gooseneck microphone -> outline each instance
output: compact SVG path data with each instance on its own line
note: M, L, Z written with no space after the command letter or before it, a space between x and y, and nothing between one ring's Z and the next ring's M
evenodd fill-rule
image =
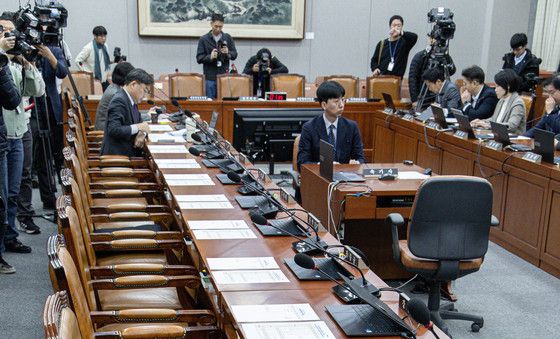
M409 300L407 304L407 311L413 320L414 320L418 323L424 326L424 327L432 332L436 339L440 339L433 327L434 325L431 319L430 312L425 303L418 298L414 298Z

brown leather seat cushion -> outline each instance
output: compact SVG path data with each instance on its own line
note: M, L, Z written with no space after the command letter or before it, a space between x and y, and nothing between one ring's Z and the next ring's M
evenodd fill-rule
M106 207L110 205L115 204L126 203L143 204L147 205L148 204L146 199L142 197L140 198L102 198L94 199L92 200L93 206L91 207Z
M166 323L113 323L115 324L110 324L97 329L97 332L104 332L119 331L119 332L127 328L134 327L150 326L155 325L161 325ZM187 323L169 323L169 324L178 326L182 326L186 327L190 325Z
M134 177L97 177L92 179L92 182L100 183L104 183L118 181L123 182L131 182L135 183L139 182L138 178Z
M165 264L167 261L165 254L162 252L128 252L130 253L118 254L110 253L102 254L98 254L96 260L97 266L106 266L120 264L145 263Z
M165 288L149 288L137 289L115 290L102 290L98 292L102 310L118 310L134 308L158 308L179 309L183 308L181 304L175 287L167 287Z
M424 270L434 271L438 269L439 265L437 260L416 257L409 249L407 240L399 240L399 246L401 257L401 262L406 268ZM479 269L483 261L483 258L476 258L478 259L461 261L458 268L462 271L473 270Z
M147 220L147 221L122 222L111 222L95 223L95 233L111 233L112 231L123 230L143 230L162 231L163 227L161 225L157 224L152 221Z

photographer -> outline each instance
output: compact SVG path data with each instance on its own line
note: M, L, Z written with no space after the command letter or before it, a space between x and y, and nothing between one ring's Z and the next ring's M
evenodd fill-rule
M7 130L8 146L8 150L6 154L7 170L8 199L7 204L7 216L8 226L4 240L7 250L20 253L29 253L31 249L17 241L18 232L15 223L21 184L25 154L24 153L23 137L28 131L28 121L25 111L25 106L26 100L22 100L19 105L15 110L5 110L3 114L5 123ZM25 97L32 97L44 95L45 86L40 74L34 64L28 61L21 55L12 54L8 50L9 67L17 89ZM14 13L4 12L0 18L0 24L3 28L3 34L14 31ZM32 234L40 233L39 229L30 218L24 222L20 222L21 229L27 233Z
M15 273L15 269L2 258L2 254L4 249L4 236L6 228L7 189L6 176L6 154L8 146L7 136L7 132L3 117L3 110L12 110L17 108L21 101L21 96L16 88L9 69L7 65L8 61L5 52L11 49L15 46L15 37L5 37L3 33L0 37L0 274L8 274Z
M198 64L203 64L203 72L205 76L206 86L206 96L213 99L217 97L217 88L216 75L221 74L228 73L230 60L235 60L237 57L237 52L234 41L229 34L222 32L224 24L224 17L220 14L214 13L211 18L211 31L201 37L198 42L197 53L196 57Z
M244 74L251 75L253 76L253 94L264 99L265 92L270 91L270 74L289 73L288 68L275 57L271 53L267 48L263 48L258 51L256 55L251 57L247 62L243 71Z
M107 78L111 63L108 52L108 48L106 43L107 39L107 30L102 26L96 26L93 30L93 40L84 46L80 53L77 56L75 60L80 70L91 72L94 74L94 78L100 80L104 91L109 85Z
M527 43L528 43L526 34L522 33L516 33L511 37L510 44L512 51L504 55L502 59L504 62L502 69L513 69L522 79L521 91L531 91L532 87L526 76L531 73L538 77L539 73L539 67L541 60L531 53L531 52L527 47Z

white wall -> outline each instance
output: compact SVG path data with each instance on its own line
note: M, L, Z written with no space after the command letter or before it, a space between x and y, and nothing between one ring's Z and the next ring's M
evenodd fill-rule
M512 33L527 31L533 16L531 4L537 0L449 0L443 1L418 0L306 0L305 31L314 32L315 40L282 41L256 40L235 40L239 54L235 64L241 70L247 59L262 47L268 47L294 73L304 74L311 82L317 75L340 74L352 74L363 78L370 74L369 65L376 43L387 34L389 16L398 13L404 17L406 29L419 34L419 41L410 55L409 62L414 53L425 47L425 37L430 28L425 15L432 7L443 6L448 7L454 12L457 31L451 43L450 51L459 71L468 65L477 64L485 69L489 80L501 68L501 56L509 50L509 41ZM69 12L69 25L65 32L65 39L75 57L82 46L92 38L91 29L97 25L104 25L109 32L108 41L110 49L119 45L135 67L141 67L154 74L171 73L177 68L183 72L202 72L202 68L195 60L197 38L147 38L138 36L136 0L67 0L65 5ZM16 10L18 0L4 0L4 10Z

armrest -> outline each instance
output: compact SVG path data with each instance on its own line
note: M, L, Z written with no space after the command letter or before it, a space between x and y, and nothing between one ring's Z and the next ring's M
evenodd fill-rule
M94 233L90 234L90 239L95 242L102 241L109 241L123 239L144 239L167 240L182 240L182 235L180 232L170 231L161 231L157 232L149 230L119 230L108 233Z
M211 338L215 337L217 338L221 336L221 331L215 326L201 326L183 327L176 325L160 325L148 325L128 327L120 331L100 332L94 333L94 339L107 339L111 338L126 339L151 338Z
M115 159L128 160L132 159L130 157L121 155L103 155L99 156L100 161L101 160L108 159Z
M91 130L93 131L89 131L86 133L89 137L90 135L93 136L102 136L104 135L104 131L102 130Z
M385 222L386 225L391 227L392 237L392 244L393 258L397 263L401 263L399 244L398 227L404 225L404 219L401 214L397 213L391 213L386 217Z
M92 221L96 223L97 222L108 222L131 221L135 221L148 220L153 221L160 220L164 220L172 218L172 214L165 212L159 213L137 212L115 212L117 213L103 214L96 214L92 215Z
M188 275L197 275L198 271L194 266L186 265L149 264L141 263L137 264L121 264L105 266L99 266L90 268L90 272L94 278L101 278L99 277L107 278L120 276L141 275L163 275L167 276Z
M212 312L207 310L184 310L162 309L126 309L117 311L94 311L90 312L90 316L93 322L99 327L113 323L156 323L160 322L173 323L196 323L204 325L212 325L216 323L216 318Z
M166 240L144 239L119 239L119 240L92 242L91 244L95 251L105 251L116 250L120 251L125 250L135 250L142 251L151 250L174 249L178 249L182 248L183 244L183 240Z
M491 217L491 227L495 227L499 226L500 223L498 218L493 215Z
M115 181L97 182L90 182L90 189L120 189L118 188L127 189L153 190L161 191L159 184L155 183L137 182L128 181L124 180L113 180Z
M106 210L110 213L112 212L131 211L144 211L147 209L148 205L141 203L116 203L114 204L110 204L106 206ZM93 210L97 208L96 206L92 206L92 210Z
M141 197L142 195L142 191L137 189L115 189L113 190L109 190L101 192L95 192L98 193L103 193L104 196L108 198L129 197Z
M125 276L112 279L102 279L90 281L91 286L97 290L128 289L152 288L167 287L187 287L192 289L197 288L200 284L200 277L196 275L168 276L156 275L135 275L131 276Z
M94 172L96 174L101 174L99 175L105 177L116 176L133 176L134 174L134 170L130 168L126 167L108 167L106 168L102 168Z

